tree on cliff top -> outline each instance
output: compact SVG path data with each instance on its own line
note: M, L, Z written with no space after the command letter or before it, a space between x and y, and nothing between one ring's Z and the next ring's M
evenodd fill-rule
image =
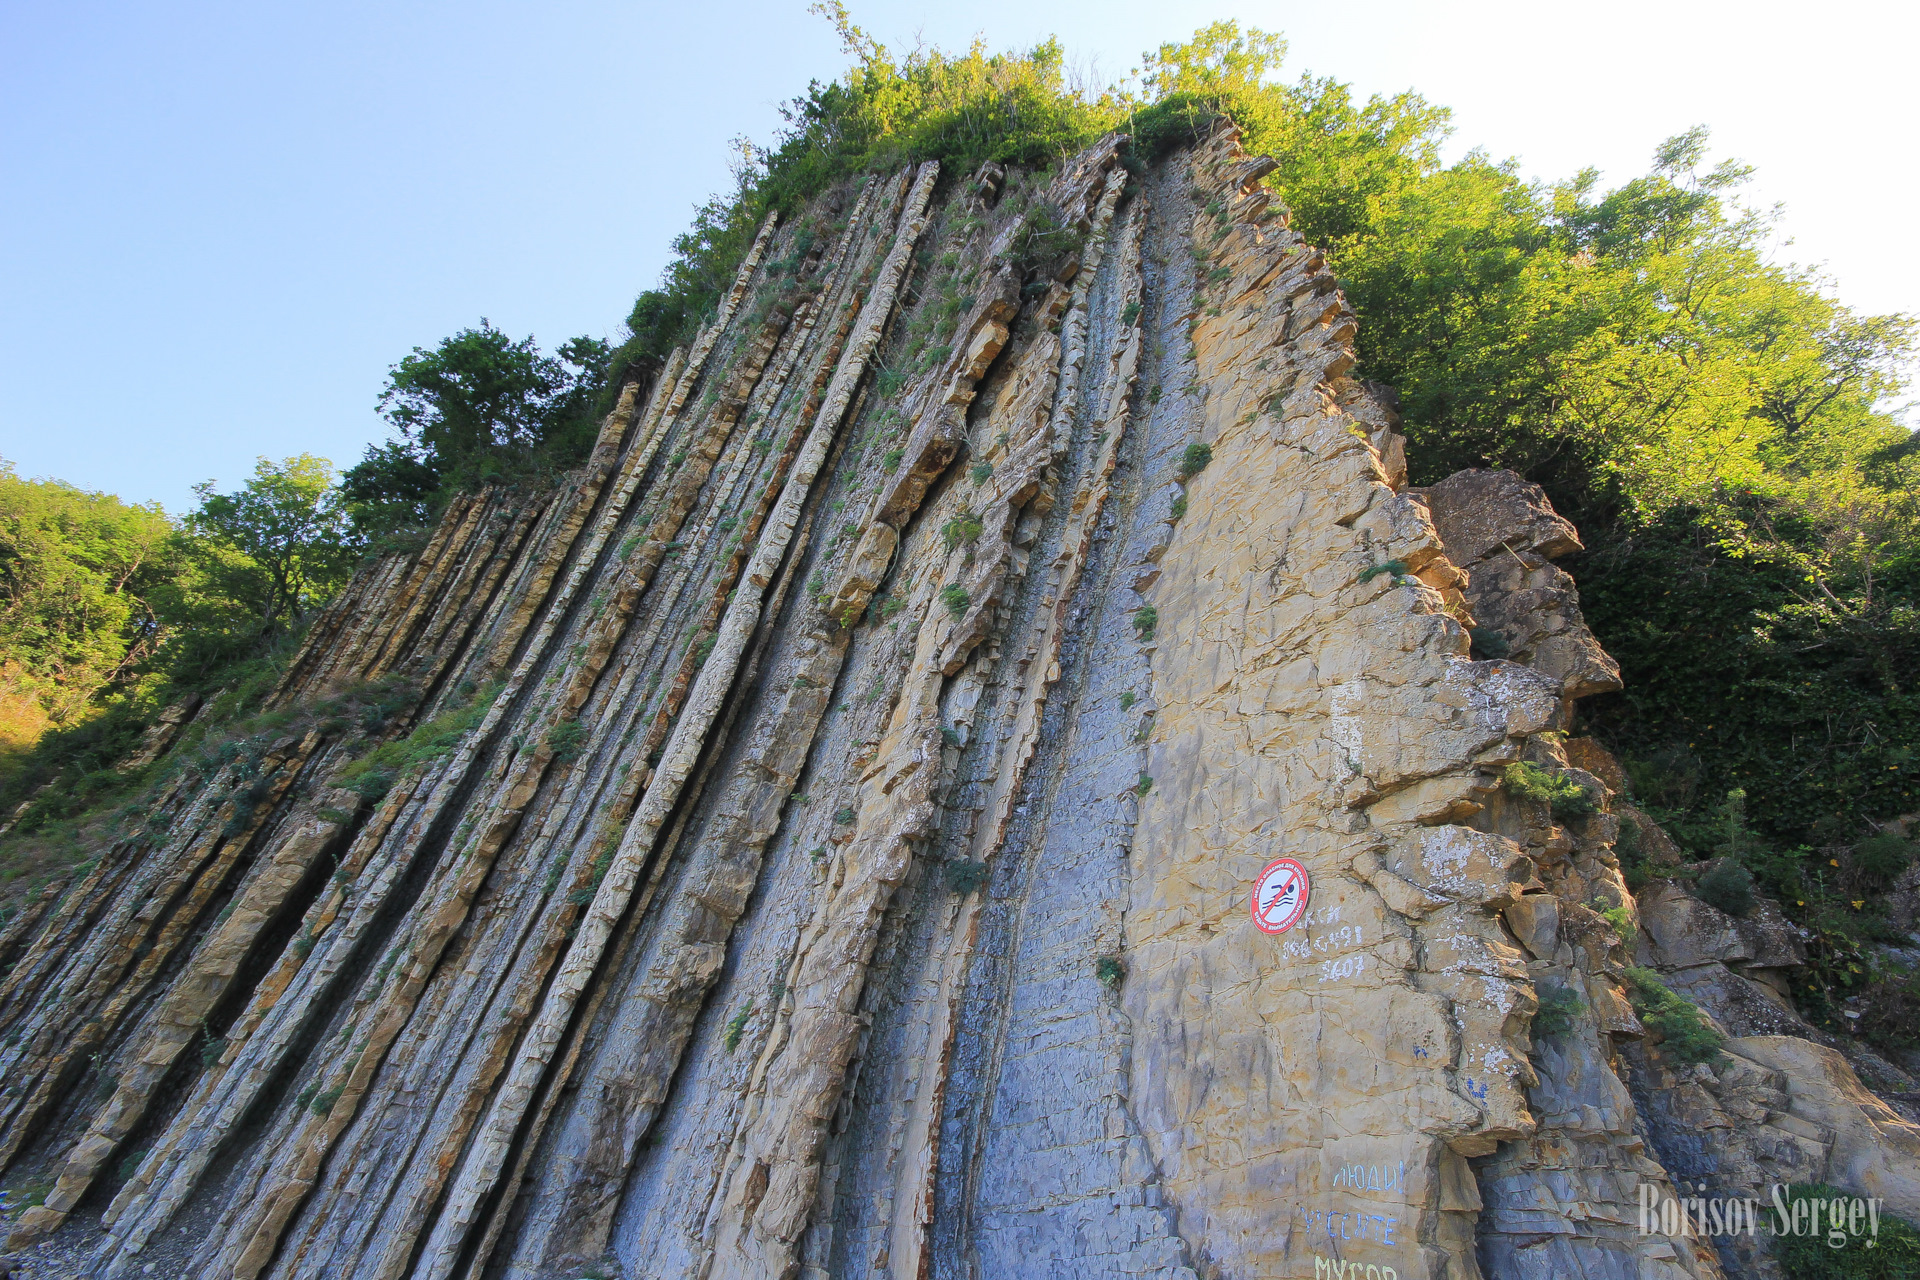
M418 348L391 368L377 406L401 438L370 447L365 458L345 474L342 487L360 529L374 533L430 523L445 492L542 468L544 462L563 468L579 460L593 441L593 408L607 376L608 344L583 336L562 344L555 355L543 355L532 336L515 342L484 318L478 328L465 328L430 350Z

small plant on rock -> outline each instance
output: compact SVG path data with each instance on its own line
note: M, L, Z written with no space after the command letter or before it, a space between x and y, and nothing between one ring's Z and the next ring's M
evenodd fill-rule
M1408 572L1408 566L1402 561L1396 559L1372 565L1361 571L1357 581L1363 585L1369 582L1374 578L1386 574L1392 574L1396 580Z
M1474 659L1482 661L1504 659L1510 656L1512 649L1504 634L1495 628L1477 626L1470 629L1471 655Z
M1915 845L1894 832L1884 832L1859 842L1853 849L1851 860L1852 869L1861 880L1876 887L1891 885L1912 864L1915 854Z
M1210 445L1200 442L1194 442L1187 445L1183 453L1178 475L1183 482L1189 480L1207 467L1212 460L1213 452Z
M962 859L947 862L944 867L944 879L949 890L957 896L965 897L976 892L984 886L989 876L989 868L985 862Z
M1153 639L1157 625L1157 609L1151 605L1146 605L1135 611L1131 622L1136 631L1138 640L1145 642Z
M1104 955L1095 960L1095 973L1097 980L1109 988L1117 988L1126 975L1123 961L1118 956Z
M984 523L980 516L968 509L964 509L942 525L941 535L947 549L951 551L963 542L970 543L977 541L984 530Z
M584 746L585 730L578 720L564 720L554 725L546 736L545 742L557 763L565 763L577 758Z
M949 584L941 588L939 595L942 604L956 617L964 614L971 603L969 593L959 584Z
M1610 926L1615 934L1624 945L1630 948L1637 937L1637 928L1627 907L1623 905L1610 907L1596 903L1593 908Z
M1746 868L1732 858L1724 858L1699 879L1695 887L1696 894L1701 900L1735 918L1743 918L1751 912L1755 905L1754 878Z
M751 1002L740 1008L726 1024L722 1038L724 1050L730 1054L737 1048L743 1036L746 1024L756 1009Z
M1571 1029L1574 1019L1584 1011L1586 1005L1574 992L1564 986L1552 985L1538 988L1538 1008L1531 1022L1531 1035L1536 1040L1561 1038Z
M1502 773L1503 788L1513 796L1549 803L1554 817L1564 819L1587 816L1598 810L1594 800L1579 784L1564 776L1550 773L1533 764L1523 761L1508 765Z
M1671 990L1655 970L1636 966L1625 970L1631 1002L1644 1025L1658 1036L1661 1049L1682 1061L1691 1064L1712 1063L1721 1056L1725 1038L1707 1023L1697 1006Z

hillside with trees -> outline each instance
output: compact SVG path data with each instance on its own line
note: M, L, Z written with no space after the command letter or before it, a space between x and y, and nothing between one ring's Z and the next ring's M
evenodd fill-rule
M1742 204L1745 167L1714 155L1704 127L1678 134L1657 150L1647 174L1608 188L1592 170L1546 185L1479 151L1447 163L1448 112L1412 93L1362 101L1331 77L1286 78L1281 37L1222 22L1148 55L1139 80L1107 90L1076 89L1056 42L1023 53L888 51L828 0L853 66L789 103L784 134L741 158L735 186L701 207L658 286L639 295L617 344L578 337L548 354L483 322L395 363L377 405L393 434L339 476L310 456L267 462L234 494L205 489L183 519L55 481L0 475L0 814L37 843L0 873L31 878L50 856L85 856L71 834L136 783L115 768L161 709L187 695L219 696L231 716L255 699L313 611L369 557L417 545L453 495L486 485L548 485L586 456L595 423L629 374L655 366L711 316L767 212L791 213L844 177L931 158L963 176L988 160L1044 166L1116 129L1132 138L1131 165L1229 115L1278 166L1265 181L1307 240L1321 246L1359 317L1359 374L1397 388L1419 484L1475 464L1510 468L1540 484L1581 530L1587 549L1571 561L1591 626L1621 665L1626 689L1588 704L1583 727L1626 760L1639 803L1679 841L1687 865L1632 862L1630 876L1691 875L1709 859L1732 859L1737 892L1768 894L1817 939L1800 998L1809 1015L1834 1021L1846 996L1868 994L1867 1031L1889 1046L1912 1046L1920 993L1869 957L1870 946L1903 938L1879 904L1915 855L1902 819L1920 806L1920 443L1895 410L1909 387L1914 319L1855 314L1817 273L1779 261L1772 214Z

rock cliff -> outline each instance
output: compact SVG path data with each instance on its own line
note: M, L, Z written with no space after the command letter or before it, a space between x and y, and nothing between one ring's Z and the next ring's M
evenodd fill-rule
M10 1241L32 1265L54 1241L98 1277L580 1277L1708 1277L1766 1271L1753 1250L1640 1233L1636 1196L1685 1181L1740 1195L1777 1176L1834 1181L1920 1217L1920 1132L1806 1033L1770 976L1799 960L1784 922L1730 922L1673 886L1636 905L1617 862L1619 770L1596 744L1567 736L1575 699L1619 685L1555 559L1580 543L1536 487L1486 470L1411 489L1391 391L1352 379L1354 319L1324 262L1258 185L1269 168L1226 129L1148 165L1113 138L1046 173L917 169L846 185L760 233L712 323L661 367L632 370L587 465L552 492L491 488L455 503L426 547L370 566L316 624L264 713L175 767L83 879L51 888L0 933L0 1160L45 1180ZM1624 974L1636 961L1672 974L1734 1038L1717 1066L1680 1064L1641 1025ZM1257 925L1249 894L1279 858L1294 859L1311 884L1284 933ZM1585 803L1553 806L1501 783L1516 763L1572 784ZM187 707L142 749L168 760Z

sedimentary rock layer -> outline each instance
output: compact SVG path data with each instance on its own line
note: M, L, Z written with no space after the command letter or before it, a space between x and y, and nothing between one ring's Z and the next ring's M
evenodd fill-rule
M1619 683L1554 559L1579 543L1537 490L1505 472L1472 472L1412 490L1390 390L1353 380L1355 320L1326 265L1259 185L1269 168L1225 130L1156 159L1116 136L1046 172L917 168L849 183L761 230L711 323L660 367L632 371L583 469L549 493L494 487L456 502L424 548L368 567L315 625L264 712L186 757L161 733L142 749L169 765L138 826L6 928L0 1157L54 1180L15 1242L100 1221L97 1273L134 1275L159 1257L191 1276L289 1278L920 1276L1718 1276L1714 1249L1635 1230L1637 1187L1670 1193L1661 1071L1620 983L1628 946L1599 912L1633 904L1611 849L1620 827L1599 746L1563 740L1575 700ZM1806 1148L1805 1172L1910 1189L1917 1134L1824 1058L1826 1143ZM1796 1048L1752 1040L1706 1091L1722 1114L1781 1114ZM1591 812L1566 821L1500 787L1501 769L1522 760L1583 787ZM1302 913L1282 934L1258 927L1249 894L1283 856L1311 878ZM1542 1043L1530 1028L1543 989L1580 992L1570 1030ZM1755 949L1657 965L1765 975ZM1500 636L1508 657L1477 661L1469 634Z

